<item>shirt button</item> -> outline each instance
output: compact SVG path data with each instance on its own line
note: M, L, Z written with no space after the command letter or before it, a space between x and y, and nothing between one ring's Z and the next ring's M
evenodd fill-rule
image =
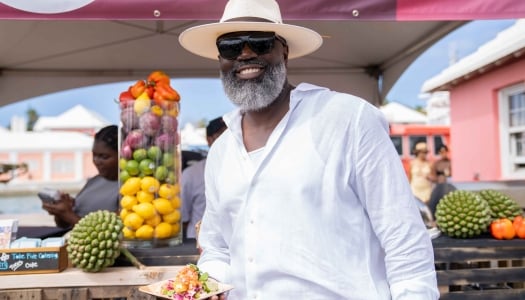
M252 218L250 221L250 224L254 225L252 224L254 224L254 220Z
M254 260L253 257L249 257L248 260L250 263L253 263Z

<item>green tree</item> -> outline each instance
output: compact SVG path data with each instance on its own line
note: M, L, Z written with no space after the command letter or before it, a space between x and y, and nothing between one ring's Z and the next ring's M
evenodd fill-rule
M415 107L415 110L426 115L427 114L426 109L422 106L419 105Z
M199 128L205 128L207 125L208 121L204 118L198 121L197 122L196 127Z
M38 112L34 109L33 108L29 108L26 112L28 118L27 125L27 130L29 131L33 131L34 126L37 121L39 117L39 116Z

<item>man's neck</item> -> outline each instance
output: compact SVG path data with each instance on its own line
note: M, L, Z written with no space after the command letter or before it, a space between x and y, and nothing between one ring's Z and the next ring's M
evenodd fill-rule
M286 114L289 109L290 95L291 91L294 87L289 84L286 84L282 92L275 101L267 107L261 110L245 112L242 119L242 123L243 141L248 152L263 147L266 143L270 135L278 124Z

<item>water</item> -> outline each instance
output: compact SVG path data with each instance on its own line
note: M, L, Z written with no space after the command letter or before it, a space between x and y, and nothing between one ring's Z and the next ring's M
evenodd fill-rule
M35 213L39 213L43 211L41 201L35 193L30 195L18 195L6 196L4 195L0 196L0 218L2 214L18 214Z

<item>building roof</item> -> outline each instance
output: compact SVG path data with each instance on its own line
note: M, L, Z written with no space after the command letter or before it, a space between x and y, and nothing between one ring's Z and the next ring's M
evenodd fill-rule
M443 70L440 74L425 81L421 90L425 93L441 90L449 90L451 86L456 84L461 81L466 80L477 74L484 73L488 68L499 65L510 59L519 57L525 53L525 19L520 19L512 26L502 31L492 40L479 47L475 52L465 57L454 64Z
M189 149L192 147L207 147L208 145L207 141L206 136L205 128L196 128L190 123L186 123L184 127L182 128L181 133L181 148L184 150Z
M57 116L51 117L39 117L33 128L34 131L56 130L79 129L94 129L94 131L111 124L111 123L95 112L86 108L81 105L77 105Z
M379 108L384 114L386 118L389 123L404 124L423 124L427 123L427 117L426 115L411 108L402 104L395 102L391 102Z

